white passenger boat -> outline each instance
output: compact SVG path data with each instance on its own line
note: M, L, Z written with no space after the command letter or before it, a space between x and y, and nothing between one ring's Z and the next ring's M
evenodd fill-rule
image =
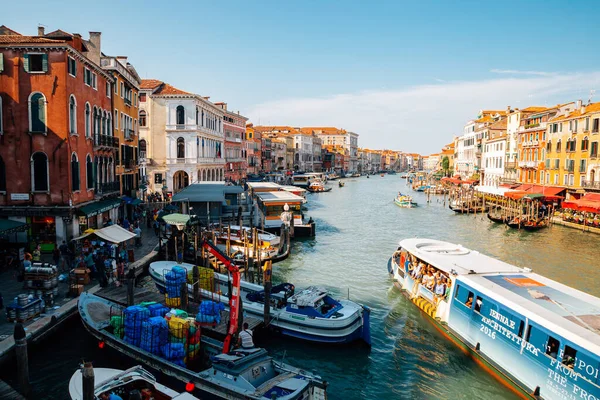
M370 345L370 308L348 300L335 300L325 289L312 287L294 293L294 286L288 283L274 286L271 292L271 326L285 335L314 342L333 343L348 343L361 339ZM264 311L264 292L262 286L241 280L241 297L243 301L243 310L262 319ZM173 261L158 261L150 264L149 272L157 287L163 293L165 289L165 274L175 266L182 267L191 272L194 266L186 263L178 264ZM227 300L229 275L221 274L214 272L214 292L201 290L203 296L227 304ZM189 293L193 293L193 289L190 284Z
M140 366L136 366L124 371L116 369L104 368L93 368L95 381L94 390L94 394L98 399L103 394L114 394L119 396L123 399L127 399L139 392L143 398L148 398L170 400L193 400L198 398L186 392L180 393L173 390L157 382L153 375ZM72 376L69 383L69 395L72 400L83 400L82 369L75 372Z
M281 190L289 192L303 198L302 204L306 204L307 202L306 195L307 191L306 189L295 186L281 185Z
M227 226L215 226L212 228L216 238L218 247L222 250L225 248L228 238L230 242L230 250L232 254L236 252L243 255L247 252L249 257L254 257L252 246L252 229L248 227L241 227L238 225L231 225ZM278 235L257 229L257 233L258 237L261 260L265 261L270 260L277 260L279 255L281 241ZM247 239L247 243L244 243L245 236ZM250 246L246 250L246 244Z
M408 239L400 242L400 246L388 263L388 270L396 286L429 317L436 328L487 370L522 397L538 399L600 399L600 299L534 273L530 269L517 267L455 244L427 239ZM450 280L446 294L435 295L416 278L412 265L425 265L417 269L417 275L429 266Z

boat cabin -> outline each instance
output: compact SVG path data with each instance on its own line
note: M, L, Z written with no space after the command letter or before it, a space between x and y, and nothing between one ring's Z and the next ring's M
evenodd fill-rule
M256 205L257 209L255 226L262 226L267 229L270 228L279 228L282 224L281 215L284 211L284 207L287 203L289 207L289 212L293 214L294 222L295 225L303 225L301 207L303 198L287 191L276 191L274 192L262 192L256 193L257 204Z
M293 175L292 178L292 184L295 186L304 187L308 187L312 177L308 175L304 174L299 174L301 175Z
M332 298L325 289L316 287L308 287L288 299L288 304L286 310L291 313L300 314L307 316L310 318L329 318L341 309L342 307L340 303Z
M269 192L278 191L282 190L282 186L276 183L270 182L247 182L248 191L251 196L255 195L256 193L265 192Z

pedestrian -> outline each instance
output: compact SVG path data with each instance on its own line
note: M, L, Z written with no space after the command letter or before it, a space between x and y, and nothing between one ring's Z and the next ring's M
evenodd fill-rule
M142 231L139 225L139 223L134 230L135 235L136 233L135 241L136 247L141 247L142 243L141 238Z
M128 219L126 217L123 222L123 227L124 229L129 230L130 226L130 223Z
M36 262L40 262L41 260L41 249L40 245L37 245L33 252L33 261Z
M52 255L54 264L57 268L59 268L60 254L59 245L57 244L54 248Z
M66 241L63 240L62 244L59 246L59 250L61 259L60 260L60 268L62 272L68 272L71 268L69 247L67 246Z
M154 231L156 236L158 237L160 232L160 228L159 223L158 221L154 221Z
M253 338L253 332L249 328L248 322L244 322L243 326L243 330L240 333L238 339L238 346L244 349L249 349L254 347Z

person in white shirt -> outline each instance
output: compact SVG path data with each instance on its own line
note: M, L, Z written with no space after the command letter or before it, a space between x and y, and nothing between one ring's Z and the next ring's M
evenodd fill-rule
M254 347L253 338L253 334L252 330L249 329L249 325L245 322L243 325L243 330L240 332L238 340L238 346L245 349L253 348Z

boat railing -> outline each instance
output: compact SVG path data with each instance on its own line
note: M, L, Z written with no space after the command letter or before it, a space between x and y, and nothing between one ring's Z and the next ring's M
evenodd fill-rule
M419 283L419 288L418 293L419 295L432 303L434 303L435 296L434 296L433 292L432 292L424 286L420 284Z

